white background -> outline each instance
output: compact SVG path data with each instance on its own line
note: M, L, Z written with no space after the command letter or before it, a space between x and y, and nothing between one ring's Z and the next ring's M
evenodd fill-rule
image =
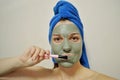
M120 53L120 4L120 0L68 0L75 5L78 10L80 14L81 19L84 25L85 37L86 46L87 50L87 54L88 56L91 69L101 73L103 73L116 78L120 79L120 59L119 61ZM24 53L25 50L31 46L34 45L38 46L45 49L49 49L50 51L50 47L48 41L48 34L49 22L52 16L53 16L53 12L52 9L58 0L0 0L0 57L2 58L7 57L18 56ZM52 68L53 66L52 62L51 60L47 60L37 65L41 65L48 68Z

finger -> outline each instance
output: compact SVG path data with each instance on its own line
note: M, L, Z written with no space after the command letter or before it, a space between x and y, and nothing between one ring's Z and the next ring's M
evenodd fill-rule
M30 58L33 53L34 49L35 51L34 47L32 47L28 48L26 51L25 49L24 55L23 53L20 57L20 59L24 62ZM32 49L32 54L31 52Z
M50 55L50 51L48 50L46 50L46 54L49 55Z
M35 65L36 64L42 60L39 60L40 56L36 56L38 57L34 60Z
M37 56L37 63L43 60L44 60L44 58L39 56L38 58Z
M45 53L45 59L49 59L50 57L50 51L48 50L45 51L46 55Z
M30 51L29 56L32 57L36 50L34 46L33 45L30 49Z
M39 56L39 60L42 60L43 59L45 54L45 50L42 49L39 54L40 58Z
M35 47L33 46L31 47L26 50L24 55L27 57L31 57L32 55L35 51Z
M37 48L36 46L35 51L33 55L32 58L34 61L37 57L38 55L39 57L40 48Z

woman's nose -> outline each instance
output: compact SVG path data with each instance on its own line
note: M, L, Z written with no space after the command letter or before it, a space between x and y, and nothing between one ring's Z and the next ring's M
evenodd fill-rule
M71 51L71 47L68 40L66 39L65 39L63 47L63 51L67 53L69 53Z

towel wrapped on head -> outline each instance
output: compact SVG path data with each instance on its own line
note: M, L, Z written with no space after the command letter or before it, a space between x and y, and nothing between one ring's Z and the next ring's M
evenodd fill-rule
M49 30L49 43L51 41L52 33L53 30L55 26L60 20L65 19L66 19L74 23L78 28L80 32L82 39L83 43L82 50L82 55L80 59L80 63L85 67L89 68L89 63L87 58L85 45L84 40L83 23L82 25L82 23L79 16L77 9L69 2L61 0L62 1L57 1L59 2L55 5L54 10L54 15L50 22L49 27L50 25ZM53 58L54 64L55 62Z

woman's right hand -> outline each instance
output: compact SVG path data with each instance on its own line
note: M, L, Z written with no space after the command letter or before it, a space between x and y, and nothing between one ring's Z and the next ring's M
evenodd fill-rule
M32 66L40 62L45 59L49 59L50 57L49 58L50 54L50 51L48 50L43 50L43 49L36 46L33 46L31 47L27 50L25 52L22 56L19 57L19 59L22 63L24 67L31 66Z

